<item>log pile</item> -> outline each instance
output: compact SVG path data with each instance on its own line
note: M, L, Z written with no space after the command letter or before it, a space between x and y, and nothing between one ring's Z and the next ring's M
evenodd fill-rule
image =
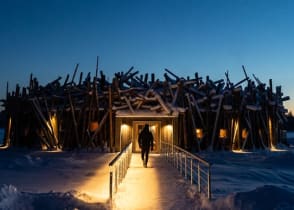
M100 77L96 76L92 77L89 72L83 80L83 72L81 72L77 83L76 76L78 69L77 65L71 78L67 75L63 83L60 77L44 86L39 85L38 80L31 75L28 88L23 88L21 93L18 85L15 91L11 93L7 91L7 98L3 101L8 122L6 132L6 142L13 146L25 146L42 145L42 149L55 149L60 148L65 149L97 147L103 147L107 142L112 134L109 130L109 103L108 99L111 92L108 88L109 84L105 79L103 72L100 72Z
M17 85L16 90L10 93L7 86L7 97L2 101L7 116L6 143L12 146L31 146L39 144L44 149L52 149L95 148L99 147L103 148L105 144L111 149L115 143L113 122L117 113L124 112L130 115L147 112L178 116L178 132L179 146L195 151L224 149L228 150L239 149L271 148L280 143L285 143L284 133L286 120L285 115L287 111L282 103L290 98L283 96L281 86L276 87L275 92L272 86L272 82L270 78L268 86L253 75L253 79L249 78L243 66L244 79L236 83L231 82L227 71L225 74L226 78L214 81L207 75L205 79L196 74L192 77L183 78L176 75L171 71L165 68L163 80L156 79L153 73L149 79L149 74L141 75L133 67L125 72L116 72L111 82L107 81L103 71L98 76L98 61L97 63L96 74L92 78L89 72L84 79L82 71L76 79L78 71L78 64L71 78L68 74L64 81L60 77L44 86L39 85L38 80L31 75L28 87L21 88Z

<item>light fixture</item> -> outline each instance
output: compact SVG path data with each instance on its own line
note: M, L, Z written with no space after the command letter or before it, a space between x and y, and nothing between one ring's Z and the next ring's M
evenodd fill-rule
M223 139L227 138L227 129L223 128L221 128L219 132L219 138Z
M203 129L201 128L196 128L195 131L196 131L196 135L197 139L202 139L203 137Z

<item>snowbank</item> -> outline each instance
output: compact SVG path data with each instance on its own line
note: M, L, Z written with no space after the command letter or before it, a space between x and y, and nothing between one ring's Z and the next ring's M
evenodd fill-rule
M112 209L107 199L108 193L108 164L115 154L96 151L50 152L33 151L24 149L0 150L0 210L17 210L22 209L26 210L37 209L49 210L78 209ZM170 189L174 189L174 192L166 193L164 198L169 207L168 209L192 209L213 210L218 209L223 210L227 209L238 210L268 210L273 209L294 210L294 147L292 141L288 150L283 149L272 152L268 151L255 151L239 153L227 152L218 152L212 153L204 152L200 154L212 163L212 194L213 198L210 202L204 197L198 194L196 186L191 186L178 178L176 182L168 181ZM175 195L180 188L182 193L181 199L174 199ZM148 206L154 206L153 210L157 208L155 201ZM141 173L138 167L137 173ZM158 200L163 199L159 195ZM156 170L155 167L149 170ZM161 209L165 210L163 205Z
M90 203L84 202L76 197L84 196L77 193L73 191L74 192L59 193L61 192L35 193L21 192L15 187L11 185L3 185L0 190L0 209L11 210L18 210L20 209L25 210L44 209L42 210L75 209L96 210L100 210L109 209L109 205L108 207L107 204L95 203Z
M273 209L278 210L294 210L294 194L286 190L282 189L278 187L265 185L266 186L259 187L254 190L246 192L242 192L234 193L224 197L225 198L220 198L216 200L208 202L205 198L199 200L200 205L196 209L209 210L226 210L230 209L235 210L269 210Z
M209 201L204 197L196 193L196 187L190 186L187 190L186 196L194 199L194 202L182 204L177 201L178 206L174 205L172 209L182 209L183 205L185 209L218 210L226 210L230 209L235 210L269 210L273 209L278 210L294 210L294 194L286 190L273 186L264 186L248 192L244 192L234 193L215 200ZM80 195L76 192L59 193L55 192L41 193L37 193L19 192L16 187L12 186L3 185L0 190L0 209L11 210L16 210L20 209L27 210L39 209L48 210L76 209L91 210L100 210L111 209L111 205L107 203L90 203L84 202L76 197L86 196L88 195ZM169 201L173 203L174 201Z

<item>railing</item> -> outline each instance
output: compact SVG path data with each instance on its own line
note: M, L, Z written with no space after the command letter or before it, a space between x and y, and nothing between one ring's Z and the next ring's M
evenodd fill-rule
M116 193L117 191L118 185L121 183L125 176L129 167L131 159L132 153L132 142L125 147L109 164L110 176L109 182L110 180L109 191L109 196L111 200L113 197L113 193Z
M210 173L211 164L197 155L192 154L185 150L175 145L162 141L161 144L161 153L164 154L168 161L172 163L174 167L176 167L185 179L189 180L191 184L197 184L199 193L203 193L207 195L208 199L211 199L211 171Z

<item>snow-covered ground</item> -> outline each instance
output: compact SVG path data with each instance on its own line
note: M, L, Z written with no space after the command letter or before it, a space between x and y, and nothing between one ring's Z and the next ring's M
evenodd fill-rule
M10 149L8 150L0 150L0 209L99 209L111 209L111 205L107 202L108 190L108 164L115 154L103 153L99 151L47 152L34 151L23 149ZM282 148L274 152L266 151L256 151L245 153L222 152L208 153L201 153L201 155L213 163L212 170L212 193L213 199L209 202L205 197L197 195L195 186L191 186L178 177L168 185L173 189L181 190L184 195L185 204L174 197L173 193L164 194L164 200L168 205L161 205L161 209L182 209L184 204L185 209L256 209L260 210L275 209L294 209L294 142L292 138L290 148ZM165 173L171 173L170 168L154 164L154 172L157 166ZM156 208L158 200L154 199L154 203L149 203L148 209ZM144 169L135 171L140 176L144 175ZM126 190L127 183L123 183L122 187L118 192ZM143 205L131 209L147 209ZM150 182L150 187L155 187L156 182ZM123 201L118 199L117 204ZM175 190L175 194L180 193Z
M274 151L259 151L241 152L237 153L231 152L202 153L201 156L213 163L212 170L212 193L214 198L212 202L204 203L203 207L207 206L207 209L252 209L256 210L265 209L289 209L294 210L294 139L290 139L288 142L290 143L290 148L282 146Z
M102 153L99 151L51 152L32 151L25 149L10 149L6 150L0 150L0 209L93 209L108 209L107 203L109 192L109 175L108 164L115 154L111 153Z

